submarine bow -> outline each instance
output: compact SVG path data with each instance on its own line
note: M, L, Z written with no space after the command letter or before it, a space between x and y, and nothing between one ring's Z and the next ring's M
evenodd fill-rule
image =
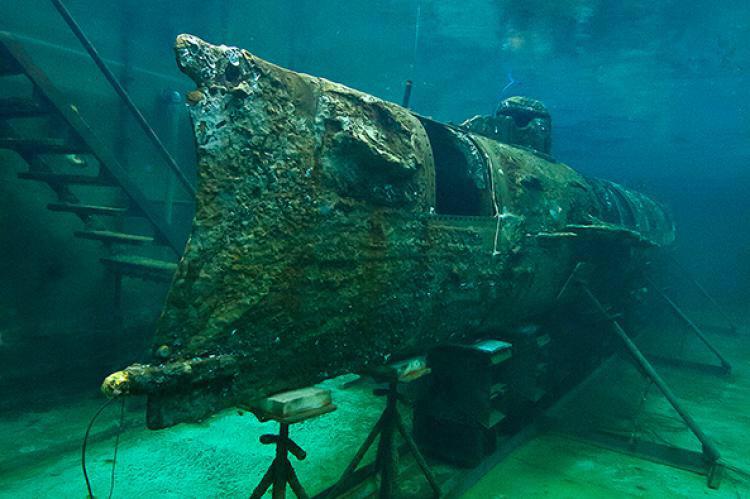
M415 114L402 107L327 80L283 69L238 48L213 45L189 35L180 35L175 46L179 68L197 84L188 97L199 160L199 183L192 231L157 325L151 362L131 366L108 377L101 388L107 395L148 394L148 427L157 428L200 419L227 406L240 405L281 390L306 386L337 374L360 371L438 344L488 334L552 312L556 296L579 261L587 261L596 268L595 277L614 294L627 292L627 277L647 252L673 241L673 224L664 209L650 198L610 182L586 178L532 146L538 143L505 143L475 127L446 125ZM537 109L522 121L511 113L493 117L520 137L546 130L545 114Z

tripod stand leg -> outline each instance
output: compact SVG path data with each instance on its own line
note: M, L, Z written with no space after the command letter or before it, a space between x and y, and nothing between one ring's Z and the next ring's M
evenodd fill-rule
M269 487L273 484L275 471L274 470L276 461L274 460L271 465L266 472L260 482L253 491L249 499L260 499L265 493Z
M388 386L386 407L383 413L383 422L376 460L376 470L379 472L381 481L379 489L379 497L382 499L389 499L394 496L395 489L395 485L398 473L398 452L395 443L395 437L399 420L398 405L398 389L396 380L390 380Z
M288 470L288 482L293 491L299 499L308 499L309 497L300 482L293 467L290 466Z
M397 456L394 444L395 426L393 410L388 408L385 412L390 413L384 422L379 440L376 459L376 469L380 475L379 497L382 499L390 499L394 494L394 486L397 474Z
M335 498L338 492L347 479L352 475L380 432L382 427L385 414L385 412L378 420L350 463L342 474L340 478L327 494L326 498Z
M376 423L367 438L358 451L350 464L344 473L344 477L354 471L367 452L382 429L383 423L383 417L381 417Z
M410 451L411 452L433 491L436 497L441 496L441 490L432 472L411 436L407 430L400 416L397 416L397 423L398 429L408 446Z
M289 475L289 470L291 469L291 465L287 458L283 457L284 458L276 458L275 460L273 480L272 499L285 499L287 482Z

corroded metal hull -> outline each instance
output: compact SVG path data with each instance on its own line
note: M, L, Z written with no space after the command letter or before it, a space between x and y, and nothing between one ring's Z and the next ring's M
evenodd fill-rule
M213 411L282 390L307 385L337 374L362 370L443 342L492 333L552 312L556 297L578 261L587 260L598 269L594 276L614 295L626 292L627 274L648 248L671 243L675 233L665 210L646 197L608 182L588 179L540 152L499 142L487 136L420 117L399 106L320 78L288 71L236 48L211 45L185 34L176 41L179 67L198 84L189 96L199 158L199 190L192 232L158 325L151 365L134 365L107 378L102 388L108 395L149 394L149 425L154 428L202 418ZM534 123L510 124L524 130Z

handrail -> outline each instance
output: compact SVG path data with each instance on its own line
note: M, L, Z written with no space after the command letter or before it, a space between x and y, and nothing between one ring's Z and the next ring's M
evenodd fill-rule
M94 62L122 100L133 114L137 122L157 149L188 193L195 197L196 192L195 188L182 171L133 101L114 75L104 62L96 49L88 39L61 0L51 0L52 4L56 8Z

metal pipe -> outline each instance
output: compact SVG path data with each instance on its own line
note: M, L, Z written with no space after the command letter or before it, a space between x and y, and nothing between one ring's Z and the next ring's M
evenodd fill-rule
M719 360L723 369L728 373L731 372L732 366L721 353L708 339L703 332L678 306L673 300L668 296L648 277L647 280L653 289L655 289L669 306L676 316L681 319Z
M412 88L413 83L412 80L407 80L405 84L404 95L403 94L402 107L409 109L409 106Z
M192 184L184 174L135 104L115 76L106 65L96 49L88 39L61 0L51 0L52 4L56 8L101 72L134 116L137 122L157 149L170 168L175 174L180 182L190 195L194 196L196 191Z
M168 122L167 127L169 132L168 141L174 150L178 149L179 139L179 115L177 111L178 106L185 104L182 94L175 90L167 90L162 93L160 101L164 107L166 118ZM164 200L164 216L167 223L172 224L174 215L174 206L176 194L176 186L173 177L169 176L166 180Z
M718 461L721 457L719 452L710 438L704 433L693 419L680 404L676 397L666 383L659 375L650 363L644 356L619 323L615 320L610 320L615 332L623 342L631 355L638 364L659 389L695 436L700 441L704 455L712 462ZM588 287L582 284L582 288L584 292L600 313L606 317L610 317L607 311Z

